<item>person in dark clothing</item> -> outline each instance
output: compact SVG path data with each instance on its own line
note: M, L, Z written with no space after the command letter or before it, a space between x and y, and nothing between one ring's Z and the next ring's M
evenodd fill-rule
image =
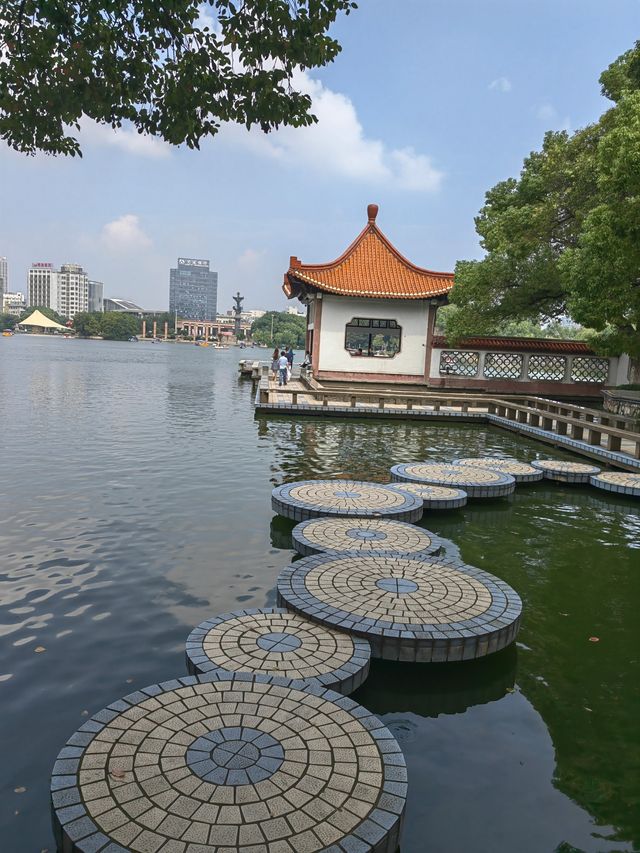
M286 352L285 354L289 363L290 368L292 368L293 363L294 359L294 352L292 348L293 347L288 347Z

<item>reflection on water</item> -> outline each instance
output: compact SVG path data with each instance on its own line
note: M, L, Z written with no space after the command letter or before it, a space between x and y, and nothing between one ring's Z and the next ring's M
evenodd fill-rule
M390 464L424 458L441 459L501 452L522 459L548 455L546 448L492 428L372 421L253 418L250 384L236 379L238 352L170 345L153 346L15 337L0 342L0 521L0 663L1 753L0 851L52 850L47 803L48 774L61 743L94 711L134 689L184 672L184 640L194 625L217 612L275 604L274 580L291 558L291 522L271 516L270 489L285 480L345 476L386 482ZM637 653L631 641L637 621L640 515L636 505L623 498L543 482L520 487L512 499L470 503L460 511L427 513L421 524L446 540L446 551L501 576L521 593L526 607L519 645L483 661L432 667L374 663L370 678L355 697L381 716L403 743L410 771L410 795L403 852L627 851L640 842L640 813L636 730L640 713Z

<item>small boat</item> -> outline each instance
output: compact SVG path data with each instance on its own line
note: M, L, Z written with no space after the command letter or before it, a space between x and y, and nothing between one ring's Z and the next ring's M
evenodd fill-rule
M7 337L13 336L14 333L12 331L8 330L4 330L2 333L2 336Z
M204 341L196 341L195 344L197 346L204 347L208 347L212 345L208 342Z

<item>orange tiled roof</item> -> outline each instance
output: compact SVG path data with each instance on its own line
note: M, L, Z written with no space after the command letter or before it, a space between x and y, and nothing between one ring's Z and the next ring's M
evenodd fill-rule
M453 286L454 278L452 273L435 272L418 267L407 260L390 242L375 224L378 205L368 205L368 224L345 252L335 261L325 264L303 264L296 257L292 257L283 288L288 297L293 297L296 282L310 285L320 290L341 295L366 297L424 299L448 293Z

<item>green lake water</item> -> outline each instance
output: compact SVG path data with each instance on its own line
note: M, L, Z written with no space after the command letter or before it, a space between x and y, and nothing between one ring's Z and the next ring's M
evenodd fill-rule
M237 379L237 360L247 353L173 345L124 344L15 336L0 343L0 852L53 851L47 779L59 747L90 714L137 688L185 673L184 640L193 626L218 612L274 605L276 575L292 558L289 522L272 515L269 494L274 485L290 480L344 476L385 482L395 462L501 453L522 459L566 455L498 429L469 425L253 417L251 383ZM523 597L524 615L517 645L482 661L450 665L374 664L368 681L353 697L381 717L401 742L409 767L409 794L402 853L592 853L640 850L640 503L594 490L544 482L519 486L512 498L473 502L461 510L426 513L422 525L447 540L447 551L508 581Z

